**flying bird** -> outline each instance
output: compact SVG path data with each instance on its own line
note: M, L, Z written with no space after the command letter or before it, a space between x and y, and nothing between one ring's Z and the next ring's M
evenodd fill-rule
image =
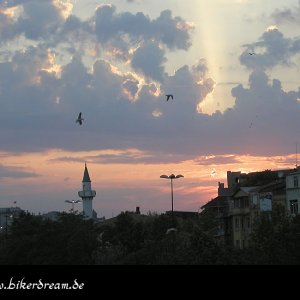
M217 173L215 168L213 168L211 172L211 176L213 177L216 176Z
M76 121L76 123L80 123L78 124L82 125L82 121L84 120L82 117L82 113L80 112Z
M247 54L252 55L257 55L253 52L250 52Z
M167 101L171 98L173 101L173 95L171 94L167 94L166 97L167 97L166 101Z

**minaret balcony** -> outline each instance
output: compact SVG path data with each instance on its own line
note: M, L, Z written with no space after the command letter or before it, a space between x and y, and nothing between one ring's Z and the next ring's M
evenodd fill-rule
M92 190L88 191L79 191L78 193L79 197L95 197L96 195L96 191Z

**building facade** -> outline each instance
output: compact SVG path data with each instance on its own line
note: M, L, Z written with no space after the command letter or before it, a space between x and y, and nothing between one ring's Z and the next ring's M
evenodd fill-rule
M219 240L240 249L245 248L249 246L250 237L256 222L262 214L271 216L274 205L280 205L288 215L294 215L299 213L298 206L300 199L300 171L293 169L275 171L267 170L260 172L255 172L246 174L239 172L227 172L227 183L229 187L225 188L224 183L219 182L218 191L218 197L213 199L201 208L205 210L214 208L216 211L215 217L220 219L219 223L222 230L220 231Z
M300 191L300 172L297 168L297 171L292 173L287 176L286 177L286 208L289 215L294 216L298 214L299 214Z

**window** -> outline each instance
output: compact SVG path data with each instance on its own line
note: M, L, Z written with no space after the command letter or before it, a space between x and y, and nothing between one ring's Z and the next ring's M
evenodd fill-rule
M236 240L236 248L240 249L240 240Z
M298 187L298 176L294 176L293 178L294 182L294 187Z
M252 208L253 208L257 207L258 203L258 195L252 195Z
M243 230L244 226L244 220L245 219L241 218L241 227Z
M298 200L290 200L290 208L291 214L298 214Z
M250 217L248 217L247 220L247 227L250 228Z
M234 208L240 208L240 199L234 199Z
M235 228L236 230L239 229L239 218L235 218Z
M247 198L249 197L245 198L245 207L249 207L249 198Z

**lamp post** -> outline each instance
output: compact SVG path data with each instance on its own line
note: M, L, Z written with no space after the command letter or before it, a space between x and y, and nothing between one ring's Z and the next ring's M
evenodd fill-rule
M172 214L172 218L173 228L174 226L174 217L173 200L173 179L176 179L184 177L183 175L178 175L171 174L171 175L167 176L169 175L161 175L160 178L169 179L170 179L171 185L171 203L172 211L171 209Z
M72 209L71 210L73 214L74 212L74 205L75 203L79 203L82 201L78 200L65 200L65 202L73 204L72 205Z

